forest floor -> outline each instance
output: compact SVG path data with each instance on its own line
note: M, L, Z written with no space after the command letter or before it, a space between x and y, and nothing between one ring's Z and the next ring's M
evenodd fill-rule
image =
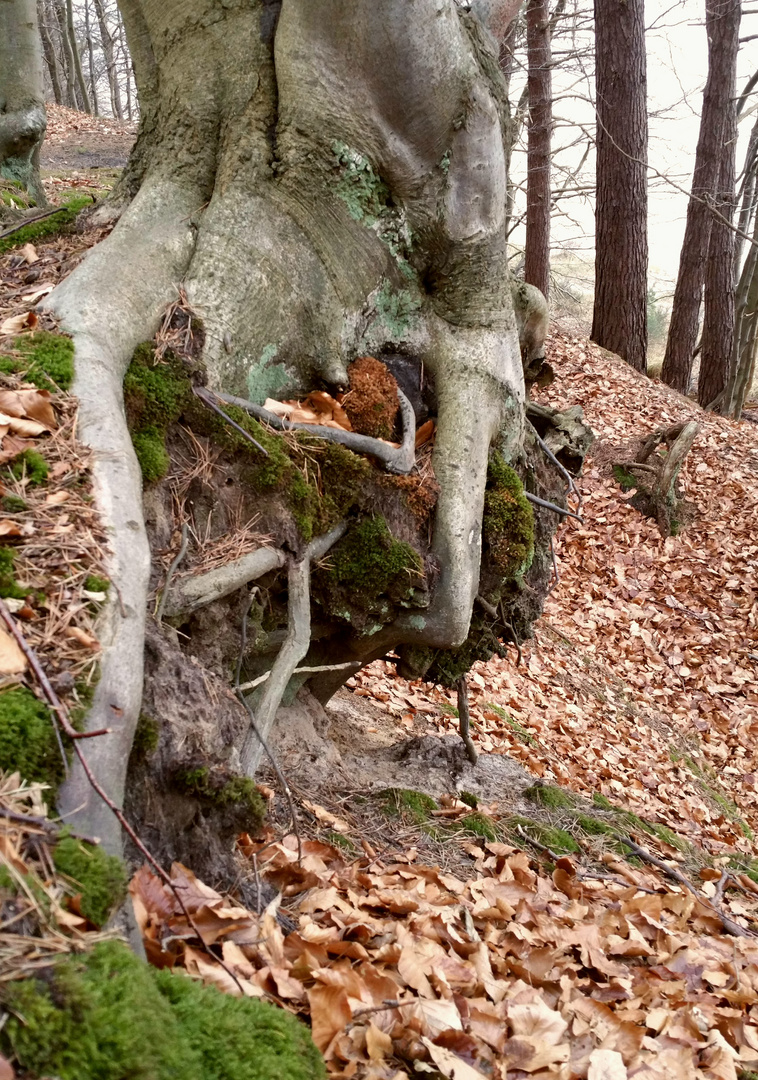
M325 710L308 701L282 711L275 735L276 752L298 805L299 837L290 829L289 806L271 775L262 776L270 814L264 837L240 837L240 855L282 893L262 916L242 909L177 866L171 872L193 901L191 928L166 887L142 867L131 885L148 952L230 992L266 997L308 1020L333 1078L394 1080L422 1070L456 1080L557 1077L731 1080L758 1068L758 679L758 425L717 418L579 337L555 333L546 348L558 378L539 400L562 407L580 403L597 437L579 481L583 520L562 525L556 543L558 579L532 641L471 671L472 736L481 756L475 768L466 761L458 735L454 695L440 687L402 680L384 660L358 673ZM692 518L679 536L664 540L612 477L611 462L633 437L692 418L702 426L679 480ZM0 321L26 315L33 283L53 287L104 232L84 227L65 236L44 238L24 257L0 254ZM39 489L24 536L8 533L20 547L38 530L61 527L56 490ZM96 183L67 167L47 179L52 188ZM62 909L58 932L76 942L87 927ZM53 395L52 405L69 424L71 397ZM274 918L279 903L296 928L287 935ZM23 859L21 829L9 824L15 858ZM84 657L98 645L73 637Z

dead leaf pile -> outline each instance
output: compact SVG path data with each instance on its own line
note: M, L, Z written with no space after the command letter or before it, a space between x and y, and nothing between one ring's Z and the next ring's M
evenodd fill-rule
M578 484L583 495L583 524L572 520L561 527L556 545L561 577L531 640L522 646L523 663L517 667L515 655L475 666L470 676L473 737L481 750L512 755L535 775L587 794L600 793L616 804L669 827L716 855L733 848L755 855L753 836L758 826L758 425L716 417L657 382L648 380L586 340L557 335L547 349L558 376L554 385L540 393L543 401L562 408L579 402L600 442L618 444L672 423L694 419L703 427L679 478L686 498L697 507L696 517L679 537L661 538L655 523L639 514L607 472L594 464L591 450ZM453 693L398 678L389 664L380 660L347 684L417 732L457 732Z
M189 922L172 892L144 866L133 879L131 890L149 958L159 966L184 966L191 975L232 994L263 997L310 1018L314 1040L324 1054L332 1078L399 1080L411 1071L436 1071L453 1080L540 1078L736 1080L738 1070L758 1066L758 939L724 937L709 905L664 883L653 873L633 871L633 883L579 878L571 859L561 858L551 878L539 875L528 855L504 844L469 845L474 875L467 881L415 862L415 852L378 858L373 851L348 865L334 848L315 840L305 841L300 865L294 840L262 845L243 838L242 851L257 858L258 870L286 896L297 929L286 935L276 919L276 901L257 917L207 887L177 863L171 874L190 914Z

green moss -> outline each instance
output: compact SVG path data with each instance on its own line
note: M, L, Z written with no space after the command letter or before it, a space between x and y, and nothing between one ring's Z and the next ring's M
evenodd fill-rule
M81 890L80 908L82 915L99 928L105 924L110 916L124 901L127 891L127 875L121 860L106 853L101 847L82 842L72 837L64 837L58 841L53 852L53 859L57 870L72 880L76 887Z
M7 238L0 240L0 255L27 243L37 243L42 240L70 231L79 213L92 202L91 197L79 195L71 198L66 201L59 211L43 220L24 226Z
M48 783L54 791L63 778L63 764L55 735L50 710L25 687L14 687L0 692L0 770L6 772L18 771L24 780Z
M358 848L351 838L341 833L332 830L328 830L325 835L325 839L334 847L343 852L350 857L358 852Z
M525 745L537 746L537 739L521 724L514 718L503 708L493 703L486 703L484 708L495 712L499 717L505 721L514 733Z
M534 555L534 517L532 508L525 496L523 486L515 471L505 462L500 454L494 453L490 458L482 528L485 553L496 570L507 580L520 580L531 565Z
M23 1068L39 1076L52 1075L66 1080L323 1080L325 1067L311 1041L308 1030L288 1013L256 1000L228 996L211 987L204 987L181 974L151 969L119 942L104 942L84 957L71 957L44 973L44 977L4 984L2 994L9 1017L0 1037L3 1052L15 1055Z
M86 580L84 586L85 591L96 593L107 593L110 586L110 580L96 575L89 575Z
M141 713L138 720L133 741L131 754L138 760L142 760L154 752L158 747L160 735L160 726L158 722L145 714Z
M586 833L590 835L615 835L616 830L612 825L587 815L583 814L577 814L575 820L578 826Z
M581 848L574 838L565 830L535 822L528 818L514 816L508 819L508 823L514 832L514 839L518 843L523 841L516 829L517 825L529 837L556 854L567 854L580 852Z
M0 598L24 599L29 590L19 585L16 580L13 565L16 554L15 550L9 547L0 547Z
M432 811L438 809L438 805L432 797L424 793L412 789L390 788L378 794L385 812L393 816L407 816L416 823L420 824L428 819Z
M557 809L570 808L575 805L575 800L560 788L554 786L542 784L534 784L523 792L525 797L549 809Z
M332 615L350 618L363 628L360 616L371 613L371 625L377 620L381 623L392 618L393 606L411 600L414 590L423 581L423 566L420 556L410 544L396 540L391 533L384 518L376 516L363 519L352 527L330 553L331 568L318 570L314 575L314 593L325 608Z
M175 784L179 790L210 805L227 808L233 808L243 814L248 825L248 831L254 831L265 819L265 804L254 781L246 777L223 774L216 775L208 768L202 767L181 771L175 775Z
M613 810L614 808L612 803L606 797L599 793L594 793L592 797L593 803L598 807L605 810Z
M617 464L612 467L613 476L617 483L621 486L622 490L626 492L640 487L640 480L621 464Z
M143 480L146 484L156 482L164 477L168 471L170 464L170 459L165 443L165 437L155 426L149 426L131 435L134 448L142 474Z
M656 824L652 824L652 829L654 833L660 840L679 851L684 852L692 850L692 845L679 836L666 826Z
M487 662L495 655L505 656L505 652L499 639L492 629L491 621L482 616L477 607L473 613L468 636L464 643L456 649L438 650L433 654L433 660L427 667L424 677L427 681L436 683L451 689L455 687L462 676L466 674L477 661Z
M18 481L25 478L29 487L37 486L45 481L49 474L49 468L45 459L38 451L29 449L17 456L10 465L10 471Z
M19 496L13 495L5 495L0 501L3 510L7 513L21 513L28 509L28 505L24 499Z
M24 379L38 387L52 392L69 389L73 380L74 372L74 343L70 338L62 334L44 331L35 331L34 333L20 336L14 339L13 346L17 356L7 358L13 372L23 374Z
M460 800L473 809L478 808L478 799L476 795L462 790L458 795Z
M156 361L154 345L150 342L145 342L137 346L124 378L124 401L130 428L137 431L149 426L163 432L172 423L178 420L191 398L191 383L189 375L180 361L169 352L162 361Z
M453 828L488 841L493 842L499 839L500 835L496 824L492 818L480 811L467 815L454 823Z

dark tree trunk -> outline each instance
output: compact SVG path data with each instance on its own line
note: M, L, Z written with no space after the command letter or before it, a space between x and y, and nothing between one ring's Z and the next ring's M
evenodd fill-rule
M55 11L59 26L59 31L61 36L63 63L66 80L66 105L71 108L78 109L76 90L74 55L67 24L65 0L54 0L55 6Z
M90 20L89 2L86 0L84 9L85 15L85 32L88 57L90 92L90 96L92 105L92 109L95 116L99 116L99 105L97 95L94 55L94 50Z
M647 333L647 141L646 62L644 27L644 0L595 0L597 147L595 297L591 338L600 346L618 354L636 370L646 371Z
M688 391L698 332L700 309L706 272L706 264L714 218L711 205L719 189L727 119L734 90L733 66L737 48L740 13L739 0L711 0L706 6L706 24L709 64L686 226L661 378L664 382L683 393Z
M719 186L714 199L714 219L711 226L704 290L704 313L700 370L698 382L698 402L704 408L712 407L723 414L728 408L725 392L729 380L733 351L735 328L735 304L734 263L735 236L731 224L735 209L735 168L737 125L733 92L724 117L723 145ZM739 10L733 26L733 49L729 51L732 62L732 87L736 80L736 63L738 47Z
M81 62L81 58L77 43L73 19L73 0L65 0L66 6L66 22L67 32L72 58L77 96L82 110L88 113L92 111Z
M529 0L527 8L528 93L529 111L527 165L527 207L524 280L540 289L547 299L549 292L551 181L550 160L552 125L551 35L547 0Z
M44 55L56 104L64 105L60 67L56 53L52 42L47 24L48 11L46 5L42 2L38 2L38 20Z

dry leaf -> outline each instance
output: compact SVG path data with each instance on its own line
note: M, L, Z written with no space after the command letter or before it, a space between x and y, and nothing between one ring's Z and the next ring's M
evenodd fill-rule
M0 675L11 675L24 673L28 664L25 656L15 639L2 627L0 627Z
M342 818L338 817L319 805L304 799L301 804L314 815L317 819L330 828L340 833L349 833L350 827L348 823Z
M485 1074L474 1068L458 1056L449 1050L436 1045L429 1039L422 1036L421 1041L427 1049L434 1063L442 1074L450 1080L486 1080Z
M39 260L39 257L35 248L31 243L27 243L18 250L18 254L23 257L26 263L30 265Z
M37 304L40 300L51 292L55 287L55 283L46 282L40 284L32 291L26 294L22 295L21 299L32 306Z
M590 1055L589 1060L589 1067L586 1080L627 1080L628 1073L621 1054L613 1050L605 1049L594 1049Z
M317 984L307 991L310 1008L312 1037L318 1049L324 1053L330 1045L335 1035L342 1031L350 1021L352 1015L347 994L342 987Z
M9 519L0 519L0 536L5 536L16 537L21 536L21 528L19 524Z
M38 321L36 314L32 311L26 313L6 318L0 325L0 334L14 335L28 329L34 329Z
M94 651L100 650L100 645L97 639L79 627L74 626L70 626L64 629L65 635L74 639L84 646Z
M71 493L65 490L58 490L47 495L44 501L45 506L57 506L61 505L70 499Z

